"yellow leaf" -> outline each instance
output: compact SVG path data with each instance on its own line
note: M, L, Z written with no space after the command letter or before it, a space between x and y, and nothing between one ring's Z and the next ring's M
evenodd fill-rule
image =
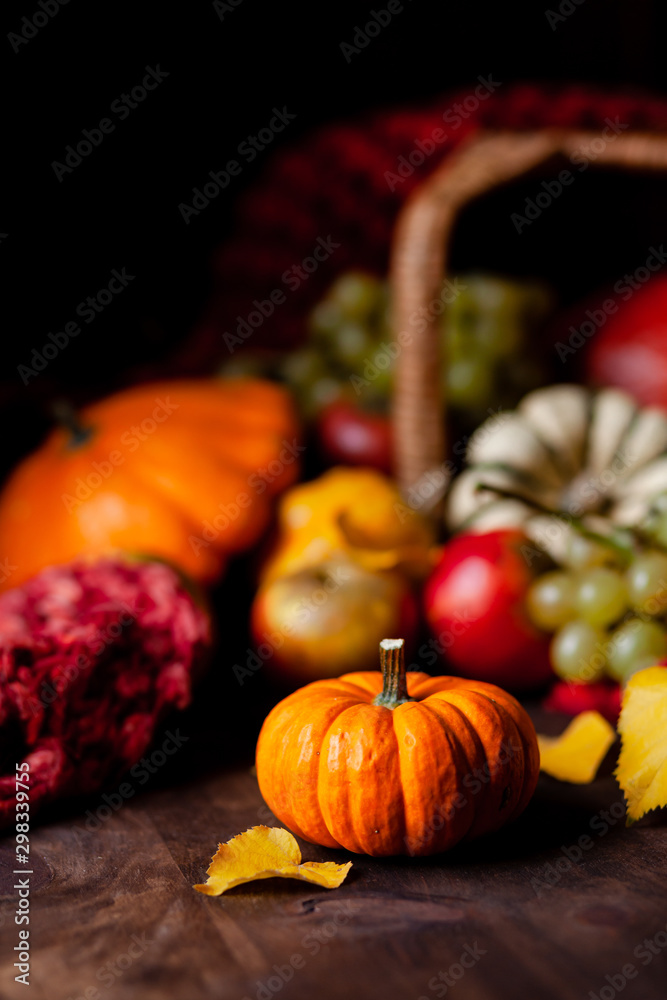
M656 666L639 671L632 675L624 691L619 726L621 737L621 750L615 775L624 794L627 804L628 822L633 822L651 810L667 806L667 671L664 667Z
M353 862L338 864L331 862L318 863L312 862L301 863L301 853L296 840L290 832L281 828L271 828L261 825L250 829L219 846L207 871L208 882L193 886L196 890L207 895L216 896L237 885L254 880L276 877L283 877L300 879L328 888L337 888L344 880Z
M614 728L596 711L585 711L575 717L559 737L538 736L541 770L562 781L579 784L586 784L593 781L600 765L616 736Z

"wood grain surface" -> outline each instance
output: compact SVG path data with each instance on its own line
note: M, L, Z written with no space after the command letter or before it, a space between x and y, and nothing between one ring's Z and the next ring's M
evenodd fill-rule
M1 997L37 1000L159 1000L218 1000L222 998L419 998L568 1000L593 996L608 1000L620 993L628 1000L663 1000L667 994L667 832L660 817L625 829L617 786L608 772L589 787L575 788L542 776L536 796L521 820L500 834L434 858L376 860L301 843L304 860L354 860L346 883L332 891L288 880L268 880L238 887L219 898L207 898L191 889L203 876L218 843L255 824L275 822L261 799L249 761L196 773L201 747L192 731L181 751L147 779L127 779L135 792L117 809L100 796L50 815L31 833L30 989L14 982L15 909L13 840L5 838L0 847ZM551 717L548 727L556 729L563 721Z
M139 766L118 786L84 800L57 804L40 815L30 833L30 986L14 983L18 936L15 849L11 832L0 840L0 999L44 1000L362 1000L592 1000L614 1000L667 1000L667 824L660 814L625 829L620 792L611 774L617 748L612 748L593 786L569 786L542 775L533 801L518 822L495 835L432 858L375 859L300 843L305 861L354 861L346 881L336 891L280 878L241 885L216 899L199 894L191 887L202 880L218 844L256 824L279 825L262 801L252 769L253 750L263 717L282 694L267 662L240 683L233 665L246 663L250 640L238 623L246 619L252 591L252 576L230 573L211 603L220 628L218 649L188 711L165 721L154 742L149 771ZM539 732L558 733L568 720L529 706ZM168 731L177 736L178 752L161 753ZM637 975L626 978L622 968L630 964Z

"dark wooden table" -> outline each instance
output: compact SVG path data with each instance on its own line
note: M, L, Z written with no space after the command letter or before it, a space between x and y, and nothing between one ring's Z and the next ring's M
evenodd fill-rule
M249 760L211 763L213 736L197 734L197 713L176 721L189 741L148 779L130 779L135 793L116 809L101 797L59 808L31 832L30 988L14 982L17 898L13 842L9 837L0 844L2 949L0 996L36 1000L159 1000L193 1000L297 998L420 998L566 1000L613 1000L663 1000L667 995L667 829L661 816L626 829L609 757L604 774L589 787L566 786L544 776L525 816L503 833L436 858L377 860L302 844L304 860L354 860L353 868L341 888L329 891L297 881L269 880L240 886L219 898L207 898L191 889L202 878L217 844L255 824L276 822L262 802ZM210 762L208 772L200 773L203 756ZM549 729L556 730L562 721L551 717Z

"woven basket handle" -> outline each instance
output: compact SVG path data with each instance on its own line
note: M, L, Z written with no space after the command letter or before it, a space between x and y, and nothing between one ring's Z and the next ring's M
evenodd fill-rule
M457 149L410 197L399 215L393 239L390 272L392 295L392 328L400 350L397 360L392 418L393 422L396 477L405 497L430 473L441 470L446 457L445 412L447 400L443 399L438 328L451 236L458 213L469 201L535 168L556 156L584 155L601 136L597 133L544 130L524 133L480 133ZM621 132L596 152L591 165L619 166L630 169L667 170L667 135Z

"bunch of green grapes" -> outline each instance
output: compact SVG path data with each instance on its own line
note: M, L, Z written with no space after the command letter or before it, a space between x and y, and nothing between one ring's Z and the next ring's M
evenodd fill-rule
M535 332L553 308L552 292L540 283L472 273L450 281L431 311L439 317L443 356L443 388L449 405L475 421L486 415L489 405L511 406L528 390L544 381L545 376L531 349ZM304 347L288 356L282 367L282 376L294 390L306 416L311 418L328 403L347 395L369 409L386 410L393 383L394 352L385 348L394 341L389 314L389 291L386 282L362 272L347 272L338 278L312 312L308 321L309 339Z
M355 398L353 376L364 378L364 370L371 371L369 367L385 342L390 338L388 314L388 290L386 284L371 275L359 272L347 272L339 277L312 311L308 319L308 341L305 346L287 356L282 366L282 376L294 390L305 417L312 418L326 405L344 396ZM391 363L376 377L365 379L363 402L370 407L382 408L391 390Z
M555 673L563 679L584 683L592 683L608 677L623 684L633 673L667 657L667 553L659 548L647 547L625 556L610 546L577 535L571 543L565 565L536 578L527 595L528 612L535 625L553 634L550 650L551 662Z
M546 374L539 360L539 352L534 349L535 335L554 307L554 297L549 288L538 281L522 281L484 274L468 274L458 278L452 285L456 293L442 315L440 323L442 350L447 362L443 369L443 388L449 405L476 418L486 416L490 402L497 406L511 407L528 391L546 380Z

